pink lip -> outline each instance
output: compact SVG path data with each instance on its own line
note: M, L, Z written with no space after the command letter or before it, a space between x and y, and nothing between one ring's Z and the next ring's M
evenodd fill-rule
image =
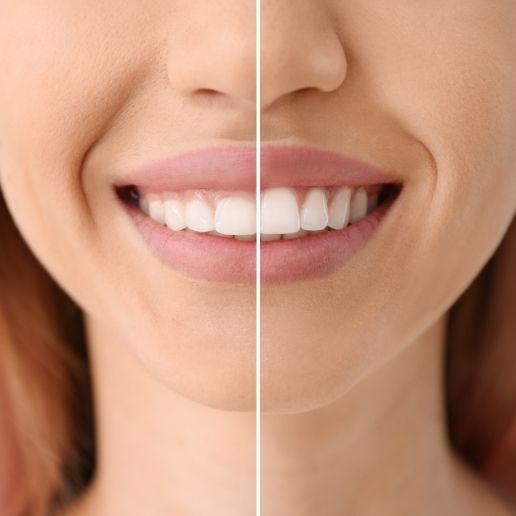
M117 183L121 185L134 185L143 190L158 192L194 189L254 190L256 182L256 147L245 147L233 147L211 148L188 152L160 160L153 161L121 177ZM338 153L312 147L267 145L261 148L261 188L277 186L329 186L343 184L354 186L397 182L396 178L388 172L377 167Z
M235 190L254 190L256 181L256 148L249 146L243 147L233 147L211 148L187 152L182 154L151 162L134 170L120 178L119 185L135 185L139 190L156 192L179 191L192 189Z
M256 276L256 243L188 231L174 232L152 220L137 208L123 203L125 208L151 250L160 260L186 276L216 282L253 283ZM134 186L140 191L154 192L175 191L192 189L253 190L255 186L256 152L255 147L227 147L200 150L152 162L125 175L117 182L117 187ZM261 242L261 273L262 281L275 283L303 279L329 273L336 270L365 244L391 206L393 200L388 200L362 220L339 231L331 231L295 240ZM344 184L352 186L401 182L392 174L377 167L337 153L309 147L269 145L261 149L261 188L276 186L328 186Z

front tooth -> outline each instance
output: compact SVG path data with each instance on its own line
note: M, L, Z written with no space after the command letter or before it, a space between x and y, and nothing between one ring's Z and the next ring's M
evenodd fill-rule
M355 191L353 196L351 200L350 213L350 222L353 223L365 217L367 213L367 202L368 202L366 190L362 186Z
M185 214L184 206L182 202L176 199L167 199L164 204L164 209L165 213L164 215L166 226L175 231L180 231L186 227Z
M326 193L324 189L320 188L311 188L307 193L301 211L301 225L302 229L312 231L322 230L328 226L328 211Z
M273 241L280 240L281 238L281 234L261 234L260 236L260 240L263 241Z
M329 221L328 226L333 229L339 230L344 228L349 223L350 208L351 188L346 186L339 188L333 197L329 210Z
M153 195L149 195L147 200L148 206L149 217L161 224L165 224L165 215L164 204L161 198L157 195Z
M300 230L300 218L296 192L292 188L284 187L267 189L263 194L261 202L261 233L270 234L279 234L294 233Z
M185 218L187 227L191 230L199 232L208 232L215 229L214 222L214 210L208 203L203 200L195 197L186 204Z
M215 229L220 233L228 235L252 235L256 233L256 207L254 202L248 198L240 196L225 197L218 202L215 213Z

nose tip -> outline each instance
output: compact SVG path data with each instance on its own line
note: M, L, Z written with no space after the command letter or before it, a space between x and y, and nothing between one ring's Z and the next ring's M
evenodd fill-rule
M252 16L241 16L225 18L215 14L209 23L201 23L180 36L175 35L168 52L168 80L173 89L189 96L209 96L222 98L247 107L255 107L256 93L256 44L255 21Z
M297 0L295 9L285 3L265 4L271 8L262 9L260 61L261 69L260 85L261 111L265 110L285 96L304 91L327 93L334 91L345 81L348 67L346 53L335 28L320 3ZM254 9L248 10L246 2L228 16L214 7L203 11L203 18L179 34L172 34L167 56L168 80L173 89L189 96L210 96L227 100L250 109L256 107L256 21Z
M174 89L189 95L198 95L229 98L235 102L246 106L255 105L256 93L256 79L255 52L249 52L244 47L236 51L232 49L231 53L221 46L208 53L201 51L190 59L188 66L184 66L179 74L172 66L169 72L170 82Z
M265 59L262 65L261 98L261 109L265 110L280 99L290 94L311 90L326 93L331 92L339 88L344 81L347 73L347 62L343 51L337 51L327 52L313 52L309 55L299 53L295 55L285 56L279 59L272 57ZM285 60L285 65L281 64Z
M335 29L329 21L325 19L322 9L317 3L308 4L300 0L297 10L283 7L273 13L266 10L266 15L262 17L261 70L261 109L265 110L280 99L290 94L306 91L331 92L339 88L345 80L348 67L346 52Z

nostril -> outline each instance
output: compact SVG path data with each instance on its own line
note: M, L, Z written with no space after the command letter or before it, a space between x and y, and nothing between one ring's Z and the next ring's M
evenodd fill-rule
M220 107L233 107L237 106L252 107L254 108L255 104L255 99L249 96L248 100L244 92L240 95L232 95L221 90L206 88L199 88L192 91L190 94L197 103L207 107L217 106Z
M200 88L195 91L196 94L205 96L209 97L210 96L219 96L224 94L214 89L206 88Z

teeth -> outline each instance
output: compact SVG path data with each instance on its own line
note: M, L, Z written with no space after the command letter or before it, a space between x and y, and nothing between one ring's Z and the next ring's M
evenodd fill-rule
M146 215L150 216L149 205L149 199L147 198L141 198L140 201L140 208Z
M329 214L329 221L328 226L333 229L339 230L344 228L349 223L350 208L351 188L347 187L341 187L335 194L330 205Z
M273 188L268 190L262 195L261 204L261 233L270 234L281 234L296 233L300 228L300 216L296 191L294 189L285 187Z
M291 240L325 232L329 229L339 230L364 218L378 206L378 193L377 188L369 195L364 187L353 188L346 186L329 188L319 187L297 190L291 187L275 187L263 191L261 202L261 218L260 229L262 241ZM152 219L174 231L180 231L186 228L192 231L241 240L256 240L256 208L255 201L251 194L244 192L230 194L200 190L195 191L140 195L140 209Z
M238 196L232 197L227 197L218 202L215 213L215 229L220 233L227 235L243 236L256 234L256 209L254 200Z
M327 227L328 223L328 212L326 192L320 188L311 188L307 193L301 211L301 225L302 229L312 231L321 230Z
M171 229L177 231L184 229L186 227L185 212L184 207L182 202L177 199L167 199L164 204L164 212L165 224Z
M350 222L353 223L365 217L367 213L367 193L364 188L360 187L355 192L351 199L350 212Z
M164 204L160 197L156 195L149 195L148 200L148 208L149 216L154 220L162 224L166 223L165 222L165 215Z
M215 230L214 221L214 212L212 207L208 203L203 200L198 198L194 198L187 203L185 216L188 229L198 232L207 232Z

